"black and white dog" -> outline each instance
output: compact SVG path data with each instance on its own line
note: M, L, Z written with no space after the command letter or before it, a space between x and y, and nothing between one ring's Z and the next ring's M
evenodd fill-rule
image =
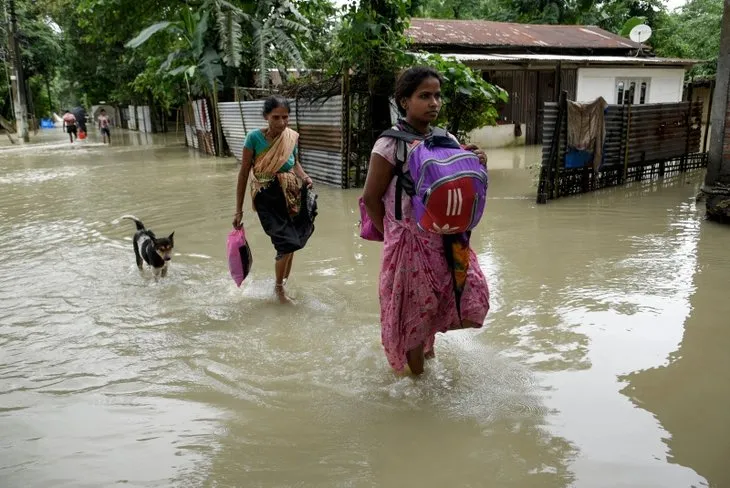
M130 215L126 215L120 218L134 221L136 226L137 231L133 238L133 244L137 266L141 271L143 268L143 263L147 263L153 270L154 275L165 277L167 273L168 266L171 259L174 242L173 238L174 232L167 237L157 238L151 230L145 228L144 224L134 216Z

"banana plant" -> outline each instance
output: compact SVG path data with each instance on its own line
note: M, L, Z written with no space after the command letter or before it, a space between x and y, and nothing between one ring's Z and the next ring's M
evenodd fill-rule
M257 83L261 86L266 86L269 80L269 69L278 66L281 60L296 68L304 67L303 56L291 34L308 34L307 21L290 0L242 0L235 3L227 0L206 0L196 13L186 7L180 12L180 20L158 22L147 27L125 45L131 48L138 48L159 32L167 31L184 41L184 47L172 52L161 68L175 75L184 74L189 82L200 71L209 82L212 74L216 80L221 74L220 62L237 69L243 61L244 53L249 52L253 54L252 60L258 71ZM211 16L215 16L215 33L218 40L218 51L204 44ZM182 59L187 60L186 67L180 66L170 69ZM248 34L251 46L244 45L244 33Z
M225 0L206 0L206 8L215 13L220 50L223 54L223 62L228 66L239 67L243 60L243 51L253 52L253 62L258 72L257 82L262 88L269 82L269 69L278 66L279 61L286 61L296 68L304 67L303 55L291 34L309 34L306 20L290 0L245 0L235 3ZM252 42L251 46L245 47L243 41L244 32L249 35Z
M173 35L179 42L180 47L170 53L167 58L160 66L160 72L164 72L171 76L183 75L188 89L188 94L194 91L202 91L210 94L215 88L217 79L222 75L221 58L216 50L205 43L209 27L209 11L202 9L195 13L187 8L180 11L179 20L158 22L144 29L133 39L126 43L127 48L138 48L144 44L157 33L165 31Z

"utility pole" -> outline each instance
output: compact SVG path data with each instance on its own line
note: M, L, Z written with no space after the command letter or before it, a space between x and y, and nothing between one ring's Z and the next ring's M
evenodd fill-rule
M16 126L18 137L24 142L29 142L28 118L25 85L25 79L22 66L21 53L17 41L17 19L15 5L15 0L8 0L9 10L6 14L9 14L8 29L8 43L11 65L12 65L11 78L15 101L14 108L15 108Z

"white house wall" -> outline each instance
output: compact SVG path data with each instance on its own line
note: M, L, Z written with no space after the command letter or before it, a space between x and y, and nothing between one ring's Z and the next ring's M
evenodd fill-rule
M601 96L610 104L617 104L616 79L621 78L627 79L645 78L650 79L648 98L647 103L663 103L678 102L682 100L684 77L685 72L684 68L624 68L607 67L603 68L579 68L578 73L576 99L580 102L590 102Z

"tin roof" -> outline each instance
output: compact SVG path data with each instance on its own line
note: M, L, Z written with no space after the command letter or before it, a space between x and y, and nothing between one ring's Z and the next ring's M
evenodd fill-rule
M480 47L503 47L581 49L638 49L640 45L632 41L594 26L521 24L474 20L444 20L412 18L406 34L415 46L462 46L475 48Z
M689 59L650 57L620 56L602 56L598 55L590 56L564 55L538 54L462 54L456 53L441 55L446 58L454 58L470 66L518 63L543 64L553 64L559 62L582 65L627 65L660 66L692 66L701 62Z

